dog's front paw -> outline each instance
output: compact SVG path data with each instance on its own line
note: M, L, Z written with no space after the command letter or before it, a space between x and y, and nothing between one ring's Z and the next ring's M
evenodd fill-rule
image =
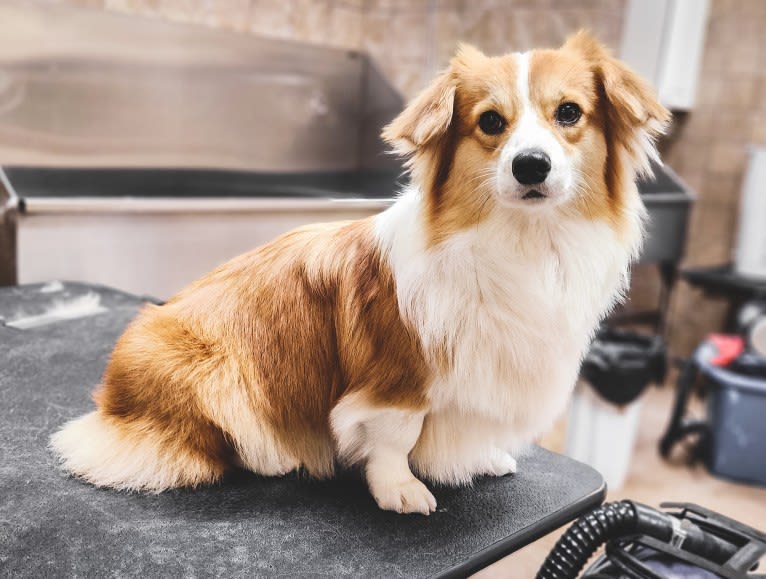
M491 454L487 474L497 476L504 476L509 474L513 474L517 472L517 462L509 453L496 448Z
M387 481L371 485L371 491L379 507L384 510L389 510L401 513L419 513L427 515L436 510L436 501L433 495L423 483L414 477L403 482Z

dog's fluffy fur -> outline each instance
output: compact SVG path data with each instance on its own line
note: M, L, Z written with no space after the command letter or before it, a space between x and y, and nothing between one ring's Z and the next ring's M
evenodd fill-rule
M67 470L98 486L151 491L214 482L233 466L268 475L280 475L299 468L315 477L331 477L338 462L363 465L372 495L381 508L427 514L435 509L435 499L415 474L430 481L463 485L479 474L502 475L516 471L514 451L549 427L565 404L595 327L626 289L629 263L639 252L644 211L634 183L636 172L645 171L668 114L646 85L585 32L576 34L562 48L493 58L463 46L449 66L382 134L398 154L408 157L412 183L389 210L367 220L302 227L227 263L179 293L164 306L147 306L119 339L94 398L98 409L65 425L51 441ZM546 152L552 167L537 199L522 199L530 189L515 179L511 167L517 152L532 147ZM494 110L506 121L500 134L487 134L478 127L481 113ZM556 108L567 102L578 104L583 116L571 126L557 121Z

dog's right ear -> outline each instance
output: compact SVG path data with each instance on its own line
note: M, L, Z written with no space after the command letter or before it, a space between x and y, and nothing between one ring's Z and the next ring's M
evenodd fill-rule
M471 46L463 44L459 48L457 53L450 63L449 67L445 70L426 88L411 101L402 113L383 129L382 139L392 146L394 152L403 156L411 155L447 132L453 118L459 69L478 59L486 58L481 52Z
M435 81L417 95L399 115L388 125L383 129L382 137L392 148L395 153L404 156L409 156L438 137L446 133L452 120L456 88L456 80L451 67L439 75Z

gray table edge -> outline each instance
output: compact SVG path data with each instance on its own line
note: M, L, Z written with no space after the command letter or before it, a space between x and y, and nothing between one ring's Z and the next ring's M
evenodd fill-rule
M566 525L580 516L601 505L606 497L607 487L605 481L600 488L585 496L563 509L544 518L535 525L531 525L522 531L509 538L499 541L477 553L468 560L452 567L440 570L432 577L440 579L454 579L468 576L485 568L552 532Z

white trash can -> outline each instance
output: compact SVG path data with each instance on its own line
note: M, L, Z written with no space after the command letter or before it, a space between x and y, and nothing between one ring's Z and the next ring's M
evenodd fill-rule
M641 406L640 398L625 406L617 406L602 399L587 382L580 380L575 389L568 414L565 454L574 459L590 465L602 474L610 490L619 489L624 483L630 467L639 425Z

